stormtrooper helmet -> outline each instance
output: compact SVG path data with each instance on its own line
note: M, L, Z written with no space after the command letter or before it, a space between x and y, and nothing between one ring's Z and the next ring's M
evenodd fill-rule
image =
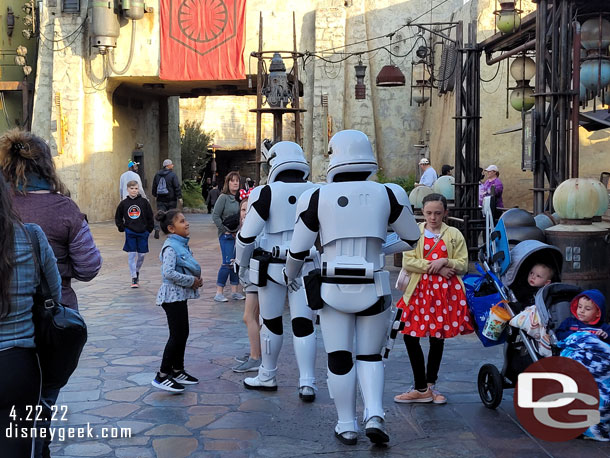
M352 172L369 172L368 178L378 170L378 165L374 156L371 144L368 138L363 132L356 130L345 130L336 133L331 139L328 146L328 153L330 158L327 173L327 182L333 182L336 175L341 173Z
M307 179L310 173L310 168L305 158L302 148L296 143L288 141L281 141L272 146L269 150L267 156L267 161L270 167L268 182L270 183L275 181L280 173L284 171L291 170L301 171L303 174L303 179Z

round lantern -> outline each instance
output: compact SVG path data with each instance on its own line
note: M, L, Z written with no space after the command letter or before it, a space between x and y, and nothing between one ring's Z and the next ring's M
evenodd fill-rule
M535 61L531 58L526 56L521 56L515 59L514 59L510 66L510 73L513 78L517 81L528 81L532 79L535 75L536 67Z
M510 103L513 108L518 111L527 111L532 108L535 104L534 89L528 86L524 87L518 87L511 92L510 99Z
M588 60L582 63L580 71L580 78L581 84L585 86L585 88L596 93L600 88L610 84L610 61L603 59L594 59Z
M498 16L496 24L499 31L503 33L512 33L520 27L521 23L521 18L519 12L515 8L515 1L504 1L500 2L501 10L497 11Z
M583 22L581 29L581 43L582 47L588 50L607 48L610 44L610 22L605 19L593 18ZM601 23L601 35L600 32L600 21ZM600 42L600 37L601 39L601 45Z
M438 178L435 182L432 188L434 192L441 194L448 200L455 200L455 177L446 175Z
M418 186L413 189L409 195L409 200L413 208L422 208L422 202L424 197L435 192L430 187L421 185L423 186Z
M600 195L597 188L593 183L591 179L579 178L572 178L561 183L557 188L553 196L553 205L560 218L569 219L586 219L591 218L596 215L600 207Z

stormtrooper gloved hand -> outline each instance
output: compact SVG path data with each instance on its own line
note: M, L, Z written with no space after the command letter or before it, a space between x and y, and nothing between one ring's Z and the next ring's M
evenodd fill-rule
M286 270L287 269L283 268L283 277L286 284L290 292L295 292L299 290L302 286L302 284L299 278L289 279L286 274Z

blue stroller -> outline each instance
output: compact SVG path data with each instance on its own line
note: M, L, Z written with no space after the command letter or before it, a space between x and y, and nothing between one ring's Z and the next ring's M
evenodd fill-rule
M468 302L475 323L478 337L485 347L504 343L504 362L501 371L494 364L485 364L480 368L477 382L479 394L483 405L493 410L502 402L503 389L511 389L515 387L518 375L534 362L543 357L538 350L537 342L523 330L507 326L499 341L493 341L486 338L481 333L491 307L501 302L511 317L519 313L534 300L541 324L546 328L551 340L551 348L554 354L559 354L553 330L569 315L569 304L571 299L582 291L579 287L559 283L563 260L560 250L556 247L537 240L520 241L508 238L504 223L501 219L492 231L488 225L486 245L481 252L480 261L477 267L481 275L468 275L464 277ZM528 285L527 277L533 265L543 263L552 267L555 273L551 284L537 291Z

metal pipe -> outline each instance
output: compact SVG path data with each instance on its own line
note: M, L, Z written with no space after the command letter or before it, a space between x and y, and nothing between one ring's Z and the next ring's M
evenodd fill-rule
M564 93L558 96L559 100L558 145L558 155L557 159L558 163L557 185L565 180L568 174L567 171L569 148L568 137L568 114L569 104L568 95ZM559 91L564 92L568 90L569 73L570 49L568 45L568 6L566 1L562 0L560 14L560 29L559 44L561 52L559 56ZM549 194L552 196L554 191Z
M462 94L463 90L462 71L464 63L463 34L463 23L460 21L457 26L456 31L456 35L457 43L456 47L457 55L457 60L455 68L455 142L454 146L455 164L455 173L456 185L467 181L464 175L464 170L462 144ZM465 190L460 186L456 186L455 193L455 200L457 208L466 206L464 202L464 196Z
M533 209L535 214L544 212L544 191L540 190L544 188L544 180L543 159L545 144L544 128L545 124L546 98L544 94L546 87L546 48L545 50L546 38L547 0L539 0L536 13L536 44L535 48L537 57L536 62L536 83L535 106L537 117L533 166L534 196Z
M257 110L256 115L257 119L256 134L256 153L255 157L256 165L256 185L260 185L261 153L262 117L261 109L262 107L262 90L263 66L262 57L258 57L257 68ZM259 53L262 53L263 41L263 20L262 11L259 14Z
M533 39L518 47L504 53L494 58L491 58L492 54L491 52L486 52L486 61L487 65L493 65L507 58L524 51L530 50L535 48L536 43L536 39Z
M581 27L579 21L574 21L573 24L573 86L574 92L572 104L572 131L571 170L570 178L576 178L579 176L579 126L580 84L580 58L581 36Z

